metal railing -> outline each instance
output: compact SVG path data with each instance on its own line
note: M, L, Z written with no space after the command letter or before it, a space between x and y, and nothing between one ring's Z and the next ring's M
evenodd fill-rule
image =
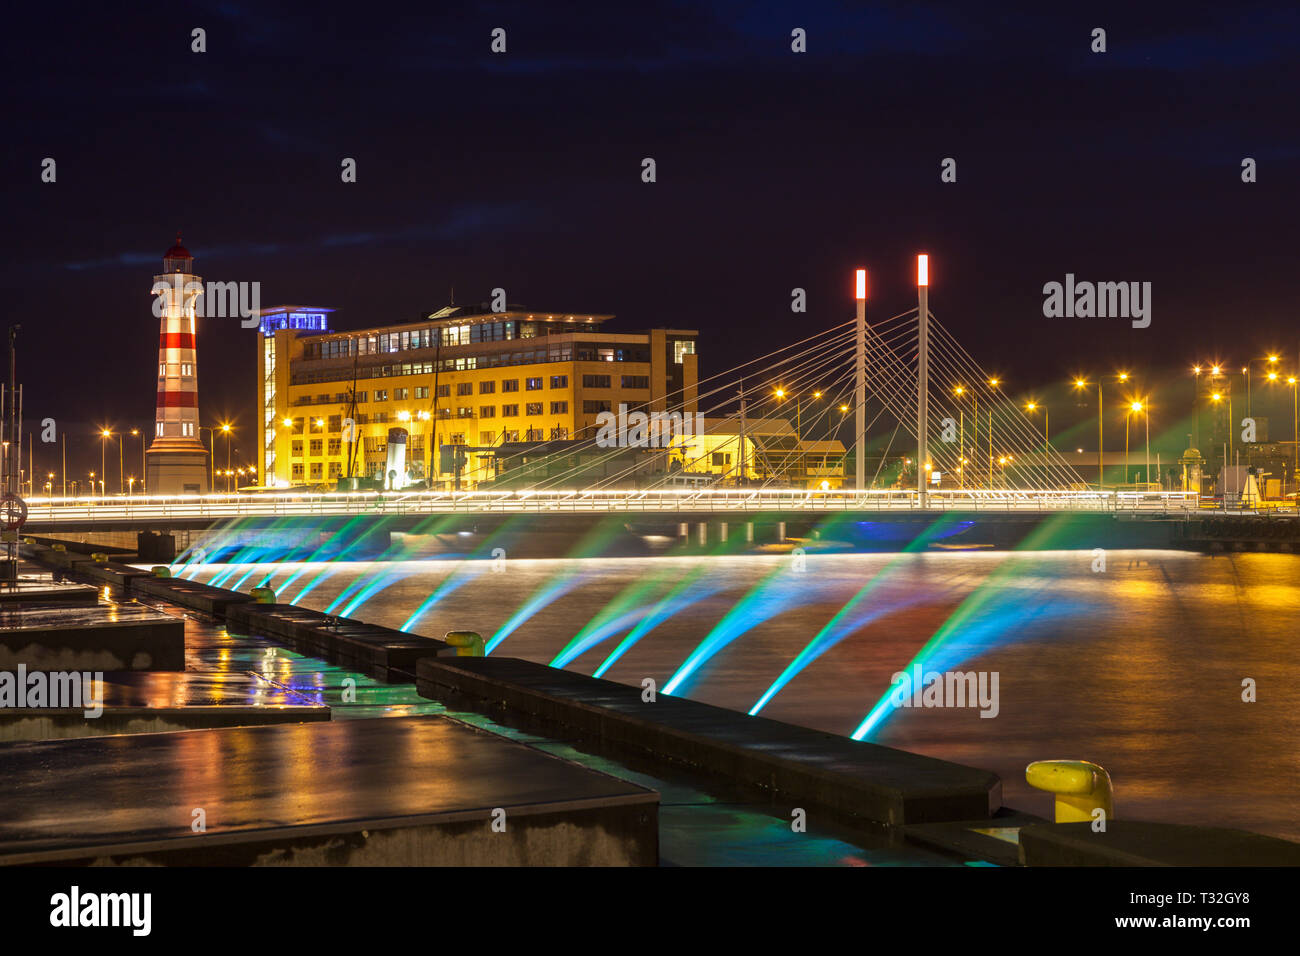
M677 489L625 490L282 493L27 499L28 521L42 523L78 523L106 521L201 519L382 514L500 513L735 512L802 511L808 512L921 510L917 493L909 490ZM1195 492L1032 491L947 489L929 492L927 511L1025 512L1062 511L1162 514L1195 512L1200 502Z

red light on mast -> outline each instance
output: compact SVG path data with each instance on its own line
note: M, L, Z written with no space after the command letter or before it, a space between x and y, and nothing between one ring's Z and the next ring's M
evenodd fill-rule
M865 269L857 269L856 276L855 299L864 301L867 297L867 273Z
M919 287L927 287L929 283L928 262L928 254L918 254L917 259L917 283Z

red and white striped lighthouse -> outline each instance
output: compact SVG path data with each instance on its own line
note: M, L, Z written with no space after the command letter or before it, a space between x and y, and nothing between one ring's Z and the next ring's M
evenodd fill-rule
M163 256L164 273L154 276L154 312L160 322L156 400L155 433L147 452L146 491L151 494L199 494L208 492L208 452L199 437L196 334L197 301L203 290L201 278L193 273L193 257L183 245L178 231L176 242Z

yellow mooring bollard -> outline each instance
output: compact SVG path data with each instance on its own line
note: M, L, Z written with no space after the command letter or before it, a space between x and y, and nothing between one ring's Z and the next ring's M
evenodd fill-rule
M1104 812L1106 821L1113 819L1113 792L1110 777L1105 769L1093 762L1068 760L1047 760L1032 762L1026 769L1026 780L1031 786L1055 794L1055 823L1092 821L1094 811L1099 808Z
M51 545L51 550L55 552L66 552L66 545L59 543L55 543Z
M106 553L98 552L91 553L91 558L94 563L101 564L106 564L108 560L108 557Z
M249 591L255 602L261 604L272 604L276 603L276 593L272 588L266 587L256 587Z
M449 646L456 648L456 656L485 657L484 641L479 633L467 631L453 631L445 633L444 640Z
M171 572L169 567L160 565L151 567L151 575L157 578L171 578Z

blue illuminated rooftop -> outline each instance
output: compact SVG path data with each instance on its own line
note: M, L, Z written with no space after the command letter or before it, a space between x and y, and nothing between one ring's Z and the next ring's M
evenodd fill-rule
M270 337L275 331L288 329L309 332L328 333L328 315L336 310L322 307L296 306L289 305L261 310L259 328L262 335Z

